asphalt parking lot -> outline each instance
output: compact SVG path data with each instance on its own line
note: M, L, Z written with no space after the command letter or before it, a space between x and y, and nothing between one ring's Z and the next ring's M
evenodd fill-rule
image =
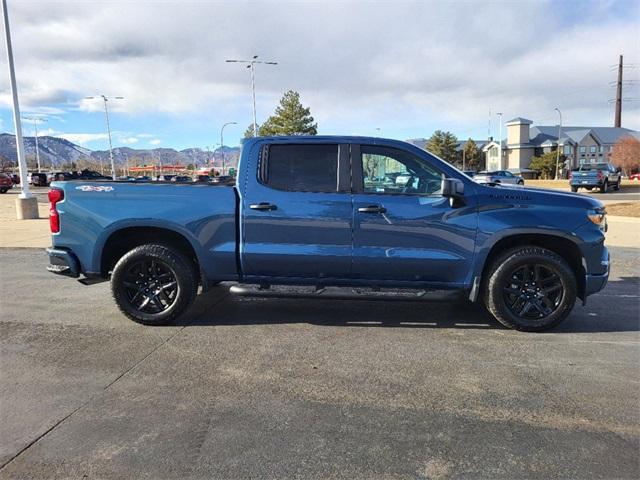
M613 247L611 283L585 307L577 306L567 321L550 333L530 334L505 330L479 309L464 304L346 301L313 301L236 298L223 285L199 300L182 324L158 329L136 325L120 315L110 298L108 283L85 287L72 280L47 274L45 253L37 249L0 249L2 274L0 381L0 478L174 479L245 478L638 478L640 442L639 249Z

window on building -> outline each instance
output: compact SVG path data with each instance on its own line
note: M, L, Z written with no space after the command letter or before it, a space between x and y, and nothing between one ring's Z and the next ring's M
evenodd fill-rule
M319 145L270 145L266 157L266 175L263 174L262 182L275 189L289 191L318 192L337 192L338 154L338 145Z
M586 146L580 146L579 148L579 152L582 154L586 153Z
M590 146L590 153L595 154L593 153L597 153L596 152L597 147L595 145L591 145L593 146Z
M602 153L605 151L605 148L602 144L599 148L599 152Z
M565 145L563 148L563 154L567 155L571 155L573 152L573 147L570 145Z

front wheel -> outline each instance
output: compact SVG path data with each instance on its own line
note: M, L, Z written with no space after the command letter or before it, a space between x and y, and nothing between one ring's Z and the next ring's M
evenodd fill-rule
M186 311L195 299L198 285L196 269L193 263L179 251L163 245L147 244L135 248L123 256L114 267L111 279L112 294L119 308L127 317L136 322L148 325L162 325L170 323Z
M524 186L524 182L523 180L519 180L517 183L517 185Z
M492 315L501 323L510 328L525 331L541 331L554 327L566 318L572 310L576 299L577 287L575 275L565 260L550 250L533 246L511 248L494 260L490 268L483 292L485 305Z

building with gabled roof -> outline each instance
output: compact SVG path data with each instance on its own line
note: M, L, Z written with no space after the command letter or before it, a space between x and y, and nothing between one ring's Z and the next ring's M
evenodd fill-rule
M483 151L487 154L487 170L509 170L513 172L520 172L527 171L532 158L561 148L565 169L575 168L584 163L596 163L608 161L614 145L622 138L626 136L640 136L640 132L624 128L612 127L596 127L562 126L532 126L533 121L520 117L507 121L507 139L501 142L502 157L499 154L500 146L497 141L490 142L483 147Z

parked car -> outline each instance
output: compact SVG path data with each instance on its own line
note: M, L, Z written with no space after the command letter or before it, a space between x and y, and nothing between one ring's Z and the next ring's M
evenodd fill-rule
M205 183L210 182L212 177L209 175L197 175L194 180L194 182L203 183Z
M213 177L210 181L215 184L230 185L234 185L235 183L235 177L231 176L225 176L227 175L223 176L217 176Z
M137 322L156 326L173 321L188 309L200 288L203 292L222 281L236 281L230 292L241 295L343 298L370 289L366 295L405 298L407 289L413 289L412 299L439 289L441 296L481 300L494 317L508 327L531 331L548 329L569 316L577 297L583 300L602 289L608 281L610 258L605 243L606 211L596 198L561 192L478 184L446 162L408 143L376 138L350 137L295 136L250 138L244 142L238 169L239 184L229 189L209 183L191 186L153 183L117 183L55 182L49 192L52 247L48 249L50 271L63 275L111 281L112 296L123 314ZM398 184L367 186L382 171L396 171L409 178L397 195ZM289 285L286 290L268 287L280 284Z
M622 176L621 169L615 167L609 163L598 163L594 164L585 164L570 173L570 186L572 192L577 192L579 188L585 188L590 191L595 188L599 189L601 193L606 193L611 186L615 190L619 190Z
M514 174L506 170L500 171L492 171L490 172L484 171L476 173L473 177L474 180L479 183L513 184L518 185L524 185L524 181L523 177Z
M640 173L634 173L629 176L629 180L633 180L637 181L640 180Z
M12 189L14 184L12 179L10 175L4 173L0 173L0 194L5 194L8 190Z
M13 184L15 185L20 184L20 179L19 175L5 172L12 180Z
M48 186L50 182L47 174L45 173L33 173L31 176L31 181L30 183L35 186Z
M191 182L193 181L192 177L188 176L176 176L171 179L171 182L178 183L186 183Z

